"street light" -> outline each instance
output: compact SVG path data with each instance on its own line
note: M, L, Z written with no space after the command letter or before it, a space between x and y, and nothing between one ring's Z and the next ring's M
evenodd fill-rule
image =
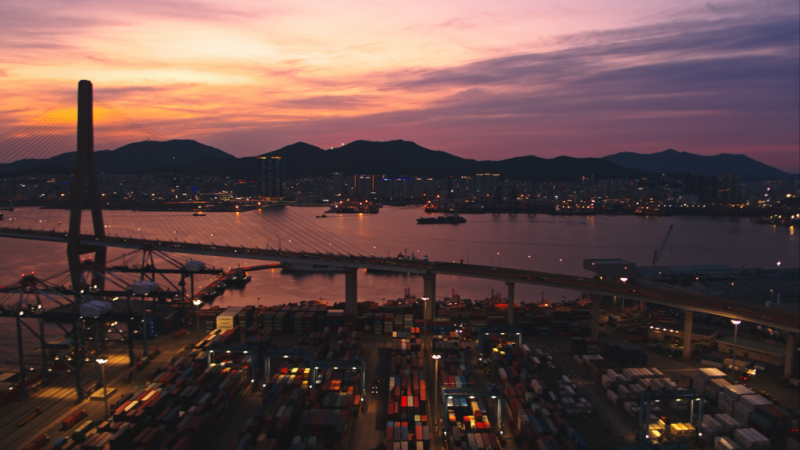
M196 308L196 317L197 337L198 341L200 338L200 327L199 310L201 306L203 303L203 301L199 299L193 299L193 304Z
M563 259L560 258L559 260L560 264L560 269L562 276L563 274Z
M108 403L107 389L105 375L105 371L104 366L108 361L108 357L98 356L95 361L101 366L102 379L105 408L105 418L108 418L110 415Z
M430 299L429 297L420 297L423 302L423 311L424 333L424 348L427 348L427 304Z
M735 370L736 354L736 348L738 332L738 327L742 321L736 319L732 319L731 322L735 327L734 341L733 352L732 363L731 376L731 380L733 383L733 374Z
M434 417L434 422L435 430L438 430L438 417L436 409L437 409L438 385L438 361L442 356L437 354L432 356L432 360L433 358L435 362L435 367L434 380L435 384L434 393L434 409L433 413Z

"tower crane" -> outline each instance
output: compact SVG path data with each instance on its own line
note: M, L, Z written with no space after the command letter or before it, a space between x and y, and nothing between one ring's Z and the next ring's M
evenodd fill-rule
M664 250L674 226L670 225L669 229L661 245L654 253L653 262L653 266L656 266L659 261L663 255Z

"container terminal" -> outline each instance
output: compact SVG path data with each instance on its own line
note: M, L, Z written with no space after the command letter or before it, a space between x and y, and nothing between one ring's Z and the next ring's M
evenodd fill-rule
M710 320L708 330L694 333L693 360L671 358L682 342L673 311L616 307L613 301L604 302L600 336L592 339L591 314L585 299L563 305L540 303L517 306L515 328L508 327L501 297L484 302L463 301L456 295L436 303L433 323L423 320L426 302L409 297L361 312L353 322L345 323L344 311L313 302L272 307L206 307L195 310L168 303L144 303L145 331L128 339L114 339L122 314L142 315L142 301L118 302L82 331L84 342L76 347L69 337L48 344L48 372L65 372L47 377L28 371L25 398L20 397L19 372L5 365L0 403L4 448L39 449L393 449L489 449L796 448L798 388L774 382L782 369L752 353L736 362L722 351L728 329ZM742 343L780 340L780 336L753 328L737 337ZM76 403L69 366L81 370L86 398ZM102 353L105 387L91 359Z
M107 449L111 450L256 449L512 450L702 448L797 448L797 313L786 309L778 294L797 285L788 272L771 281L783 285L774 293L760 271L747 274L743 284L729 278L740 276L727 269L692 276L690 267L639 275L631 263L621 260L584 260L584 268L597 275L589 278L513 268L365 255L346 242L296 251L259 247L243 236L229 243L202 217L191 225L209 233L204 243L178 239L177 226L138 236L113 234L104 221L94 162L93 88L90 80L79 81L76 162L68 232L58 231L44 220L14 220L0 230L1 237L65 243L69 268L65 281L28 274L0 289L0 318L16 331L17 361L0 369L0 435L3 449ZM195 261L180 262L176 253L345 268L345 300L342 310L317 304L215 308L208 305L223 289L244 287L255 266L222 271ZM425 297L382 305L357 304L358 269L414 274L423 277ZM480 303L436 301L436 274L497 280L508 285L507 299ZM587 292L590 308L517 303L514 296L516 283ZM341 204L338 212L377 213L377 205ZM213 285L195 292L195 275L219 276ZM88 198L91 232L82 227L84 193ZM110 262L108 248L136 250ZM754 303L742 298L742 285L762 296ZM669 233L653 257L654 267L665 248ZM57 340L48 339L47 328L64 332ZM304 237L319 238L318 232L297 230ZM694 320L709 330L693 334Z

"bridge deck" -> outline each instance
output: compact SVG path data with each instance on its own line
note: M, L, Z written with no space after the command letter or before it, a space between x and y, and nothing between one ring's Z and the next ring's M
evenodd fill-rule
M760 306L723 298L705 296L651 287L632 285L581 277L507 268L476 265L427 261L414 261L367 256L301 252L205 244L117 237L97 238L91 235L81 235L82 244L87 245L135 249L150 247L158 251L200 255L207 255L295 263L309 263L347 269L366 268L376 270L421 274L438 274L497 280L505 282L531 284L586 292L593 294L615 296L742 320L795 333L800 332L800 314ZM61 242L67 242L67 234L58 232L7 228L0 228L0 237Z

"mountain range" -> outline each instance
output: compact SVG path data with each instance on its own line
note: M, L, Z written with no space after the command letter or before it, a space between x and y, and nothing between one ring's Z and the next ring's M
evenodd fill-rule
M620 153L602 158L576 158L564 156L548 159L530 155L497 161L466 159L444 152L427 149L413 142L400 140L381 142L358 140L345 145L327 150L305 143L299 142L262 155L266 157L280 156L285 162L285 178L290 179L308 177L330 177L333 172L348 174L384 174L391 177L402 176L417 176L441 178L482 173L499 173L503 178L548 181L577 181L582 177L594 175L596 179L637 178L666 173L676 176L684 172L706 175L739 174L744 182L794 177L792 175L742 155L724 154L710 157L672 150L654 154ZM212 175L248 179L257 179L257 157L238 158L223 151L191 140L173 140L169 141L145 141L126 145L115 150L95 151L97 172L118 173L170 172L188 175ZM75 166L75 152L40 160L28 159L0 165L0 173L9 176L28 174L70 173Z
M662 152L650 154L642 154L631 152L624 152L604 157L603 158L623 167L645 171L668 173L676 173L689 172L696 175L714 175L735 174L740 176L742 181L757 181L792 178L790 174L741 154L723 154L712 156L704 156L670 149Z

